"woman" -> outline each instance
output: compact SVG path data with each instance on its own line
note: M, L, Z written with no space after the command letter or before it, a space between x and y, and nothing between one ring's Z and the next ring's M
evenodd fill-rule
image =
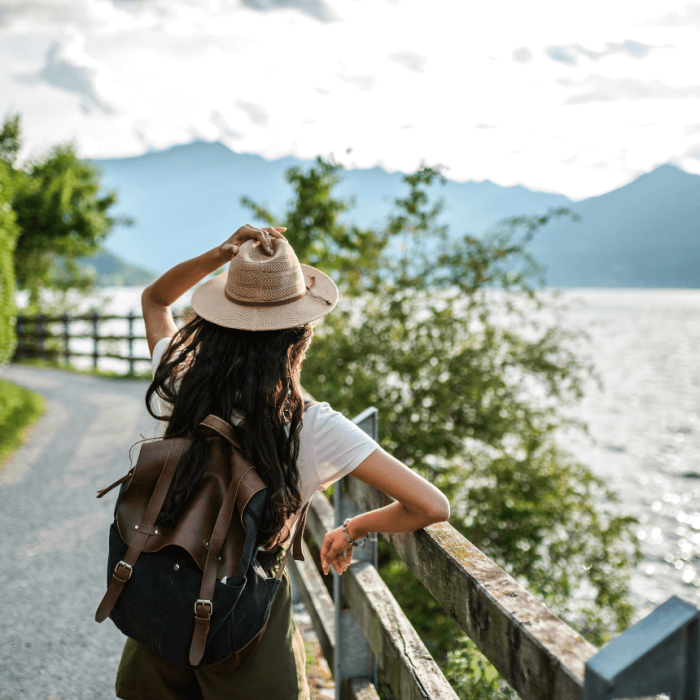
M342 574L351 562L353 547L370 532L410 532L449 518L449 504L443 494L385 451L347 419L322 402L304 410L298 375L313 334L313 324L336 306L339 291L328 276L312 267L300 265L281 228L257 228L246 224L220 246L172 268L143 292L142 305L155 378L146 395L150 413L167 423L165 436L190 435L194 439L191 454L182 459L157 522L172 526L197 481L197 458L205 448L199 422L209 413L231 419L244 456L256 467L269 492L260 562L270 572L290 538L294 518L317 491L349 474L395 498L391 505L353 517L345 525L326 534L321 551L322 569ZM230 674L218 674L204 667L192 670L177 667L131 639L126 642L117 678L117 696L126 700L143 700L155 698L212 700L216 698L293 700L309 698L303 642L292 621L290 584L287 574L275 597L267 628L260 645L245 666ZM179 332L171 315L170 304L208 275L230 261L229 271L204 283L192 296L193 318ZM154 396L162 401L163 416L156 414L151 405Z

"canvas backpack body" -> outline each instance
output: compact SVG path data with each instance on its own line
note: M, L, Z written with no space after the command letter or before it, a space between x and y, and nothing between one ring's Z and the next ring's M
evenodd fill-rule
M117 486L121 486L109 539L108 588L95 616L99 623L109 616L122 632L180 667L206 666L216 671L230 672L245 663L262 638L274 596L279 586L290 550L302 561L301 544L306 508L299 517L295 535L275 576L269 578L256 559L260 526L265 510L267 490L254 467L243 457L236 443L232 426L211 414L201 424L208 433L209 459L205 470L175 527L166 529L155 524L178 464L192 441L187 438L169 438L144 443L133 471L98 494L100 498Z

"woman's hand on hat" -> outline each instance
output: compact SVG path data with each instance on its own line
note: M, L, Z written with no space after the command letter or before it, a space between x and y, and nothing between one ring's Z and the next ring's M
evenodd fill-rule
M321 564L324 574L328 574L331 566L339 575L346 571L352 560L353 547L345 538L342 527L340 527L325 534L320 554L320 558Z
M220 246L223 255L233 258L237 254L240 246L244 241L252 239L257 240L268 253L272 255L272 239L275 238L286 240L282 233L287 229L283 227L270 227L260 228L247 224L238 229L235 233Z

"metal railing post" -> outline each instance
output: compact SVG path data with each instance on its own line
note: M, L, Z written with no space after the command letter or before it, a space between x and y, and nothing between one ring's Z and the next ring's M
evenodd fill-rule
M335 629L334 676L336 700L340 700L343 678L371 678L376 688L378 671L376 660L372 654L361 630L350 611L343 606L342 577L333 572L333 593L335 608ZM334 512L335 526L339 527L346 519L362 512L346 494L346 477L334 485ZM352 421L373 439L378 440L378 410L372 407L365 410ZM376 568L378 558L376 533L372 533L365 548L354 548L352 559L371 562Z
M611 700L615 698L633 698L653 696L665 692L675 700L700 700L700 611L693 605L674 595L648 615L612 641L586 662L582 700Z

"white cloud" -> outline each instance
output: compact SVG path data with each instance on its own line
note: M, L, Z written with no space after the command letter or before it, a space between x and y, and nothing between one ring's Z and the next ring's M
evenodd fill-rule
M419 73L423 73L427 63L427 57L418 53L406 50L400 50L389 55L389 58L411 71Z
M95 108L106 114L110 114L115 111L108 98L104 95L106 83L110 82L109 70L107 66L91 58L83 51L83 36L75 35L72 41L65 44L54 42L47 51L44 64L39 70L31 73L22 73L15 75L16 79L30 84L43 82L50 86L79 96L81 109L89 114Z
M690 4L682 3L678 9L673 10L659 18L656 22L658 26L675 27L700 27L700 3L694 3Z
M237 106L244 112L252 123L259 126L267 126L269 122L269 116L266 110L262 105L251 102L249 102L239 99L237 102Z
M218 129L217 140L223 141L228 140L237 140L243 138L243 134L233 128L219 111L213 110L210 117L211 122Z
M352 163L365 168L380 163L391 169L411 170L423 161L448 164L451 177L523 184L580 197L605 191L670 158L684 158L682 167L697 168L697 161L685 154L698 140L693 128L700 105L696 67L700 62L700 46L692 24L696 7L679 0L624 1L590 0L584 5L563 4L558 0L507 3L507 22L502 4L471 4L434 0L430 10L431 31L427 31L424 0L326 0L246 0L238 5L226 0L8 0L0 6L0 111L21 110L30 151L73 137L86 157L131 155L200 137L220 140L235 149L275 157L293 153L303 158L353 148ZM560 50L562 60L551 60L552 50Z
M264 12L269 12L277 10L294 10L303 13L312 17L319 21L324 23L334 21L337 17L330 4L319 0L241 0L244 6L251 9Z
M365 91L373 89L377 83L377 78L371 74L365 75L349 75L338 72L337 77L344 82L355 86L360 89Z
M528 63L533 59L533 55L529 48L525 46L519 48L514 50L512 56L515 61L524 64Z
M579 44L573 44L565 46L550 46L545 49L545 53L551 60L573 66L577 65L579 57L584 57L592 61L596 62L603 58L617 54L622 54L637 59L644 59L655 47L629 39L621 42L607 42L604 48L599 50L589 49Z

